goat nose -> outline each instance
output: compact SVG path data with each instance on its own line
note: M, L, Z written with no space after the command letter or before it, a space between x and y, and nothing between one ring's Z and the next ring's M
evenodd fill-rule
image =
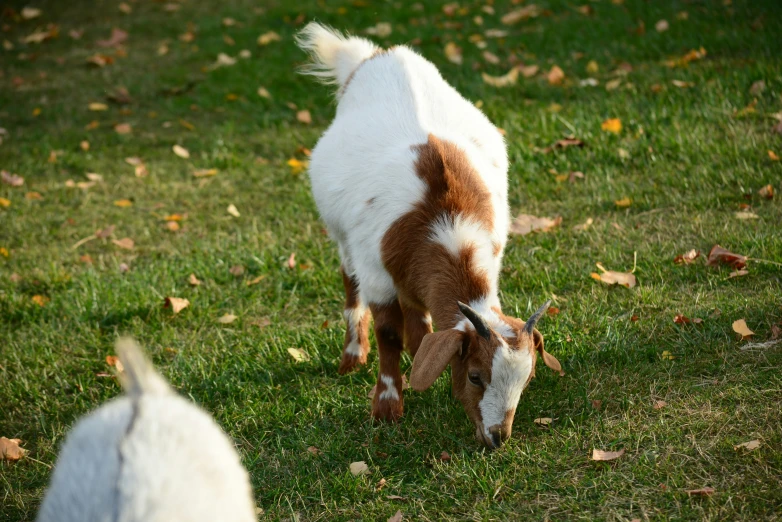
M507 436L503 436L504 434L502 433L501 426L495 425L488 429L490 437L491 442L493 447L491 449L499 448L504 440L507 440Z

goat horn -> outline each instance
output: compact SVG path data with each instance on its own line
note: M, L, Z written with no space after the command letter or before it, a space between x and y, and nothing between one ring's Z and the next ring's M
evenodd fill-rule
M472 324L479 335L488 340L491 338L491 329L483 318L473 309L464 303L458 302L459 309L462 313Z
M531 334L536 324L541 317L548 309L551 303L551 300L549 300L541 306L526 322L523 329L526 332Z

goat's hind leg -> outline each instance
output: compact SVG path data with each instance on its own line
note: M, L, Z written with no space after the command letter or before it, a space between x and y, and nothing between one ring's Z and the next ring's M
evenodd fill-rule
M355 278L348 275L343 266L341 271L346 294L346 301L345 308L343 313L346 321L346 333L342 357L338 371L340 375L348 373L360 365L366 364L370 347L368 335L370 312L366 304L361 301L358 289L358 282Z
M400 370L400 359L403 348L404 318L399 302L395 300L391 303L383 305L369 304L374 318L374 330L378 345L378 355L380 362L379 376L372 403L372 417L378 420L391 421L397 421L403 414L403 400L402 377Z

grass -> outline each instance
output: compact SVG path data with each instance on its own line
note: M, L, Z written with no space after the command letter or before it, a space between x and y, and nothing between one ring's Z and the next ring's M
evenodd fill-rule
M189 0L170 13L164 3L127 1L133 12L121 13L116 2L39 0L43 15L27 22L5 13L0 37L14 46L2 52L0 84L1 168L26 178L21 189L0 183L0 196L11 201L0 215L0 291L0 435L22 439L32 458L0 465L0 521L33 520L63 438L76 419L120 392L104 361L119 334L136 335L177 390L209 410L234 439L252 478L257 502L267 520L384 520L400 509L407 519L706 520L769 520L780 516L782 467L780 345L744 351L730 323L744 317L758 342L768 340L782 317L780 266L751 262L746 277L727 278L731 268L672 264L673 257L695 247L705 254L714 243L760 260L782 261L782 204L756 195L766 183L781 191L782 165L766 152L782 153L772 114L782 112L782 69L778 35L782 33L782 9L773 1L734 0L589 2L595 13L585 17L569 1L541 0L542 17L505 28L498 18L514 6L498 0L491 16L477 3L462 3L468 12L446 17L439 2L412 4L385 2L216 2ZM372 425L366 396L375 379L374 349L367 368L344 378L336 375L343 334L338 254L322 231L304 173L294 175L286 162L313 145L335 112L327 89L293 73L304 57L291 40L298 26L313 18L356 33L379 22L392 22L394 31L382 44L413 42L468 99L481 100L486 114L507 131L513 211L565 218L555 231L510 239L500 288L505 311L524 317L551 295L561 311L540 324L549 350L564 364L565 378L541 370L519 403L512 440L500 452L482 451L445 378L424 394L408 393L402 424ZM485 85L473 65L492 75L506 73L512 56L547 72L555 63L566 72L566 84L551 87L542 75L501 90ZM640 284L632 289L603 286L589 277L597 262L620 272L634 267ZM508 37L486 41L502 63L489 66L467 37L491 27L508 29ZM127 30L126 57L95 46L114 26ZM92 113L87 108L123 84L133 102ZM134 250L122 250L105 238L74 244L108 225L116 225L113 239L133 238ZM19 40L49 22L59 25L59 36L35 46ZM540 150L571 132L588 144L545 155ZM683 68L669 68L663 62L703 46L709 54ZM252 54L229 67L204 72L220 51L235 57L242 48ZM188 298L192 305L176 316L162 306L165 295ZM447 62L442 47L451 40L464 48L464 65ZM590 461L592 448L627 451L610 464ZM84 60L98 51L116 58L105 68L87 68ZM589 60L597 62L599 87L581 87ZM104 178L87 190L66 187L66 180L85 181L88 171ZM150 174L139 179L123 158L142 157ZM348 464L365 459L372 473L367 477L351 477ZM296 364L285 351L291 346L306 350L313 360ZM299 123L288 103L312 111L312 125ZM187 213L178 232L166 230L164 216ZM600 130L606 118L620 118L624 129L617 135ZM282 40L260 48L255 38L268 31L278 31ZM701 325L674 325L679 313L704 319ZM763 445L751 452L734 450L734 445L757 438ZM585 180L557 182L556 174L584 171ZM758 219L736 219L741 204L749 204ZM685 489L715 488L709 497L689 497ZM196 168L218 168L214 177L193 178ZM131 123L132 133L122 136L112 129L115 123ZM174 143L190 150L189 161L172 154ZM538 416L556 419L548 430L532 423ZM653 27L659 19L669 20L670 30L659 34ZM231 325L216 322L226 312L239 316ZM625 77L613 73L623 62L633 67ZM585 232L572 229L589 218L595 221ZM204 283L196 288L186 282L191 272ZM623 80L618 90L604 88L616 76ZM67 36L73 28L85 30L79 41ZM627 209L613 203L626 196L633 201ZM230 203L242 214L237 219L225 211ZM35 294L50 299L43 307L32 301ZM228 271L239 264L245 271L238 278ZM189 30L195 35L190 43L178 38ZM284 267L294 251L297 268ZM761 79L764 92L748 92ZM10 0L17 13L26 3ZM678 89L671 80L694 83ZM257 96L262 85L272 98Z

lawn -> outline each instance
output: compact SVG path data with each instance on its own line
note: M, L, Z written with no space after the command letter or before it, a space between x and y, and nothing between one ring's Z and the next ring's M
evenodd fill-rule
M782 45L782 6L772 0L592 1L539 0L534 16L506 26L501 17L531 2L420 2L84 1L10 0L0 15L0 169L8 172L0 194L0 436L21 439L29 455L16 463L0 462L0 521L33 521L63 438L76 419L121 392L105 359L120 334L136 336L178 391L207 409L234 440L250 474L262 520L386 520L398 510L409 520L771 520L782 510L782 343L774 344L782 318L782 267L782 250ZM541 367L518 406L512 440L495 453L483 450L444 376L426 393L407 392L405 416L399 425L372 424L368 394L377 376L374 348L367 367L343 378L337 372L344 331L338 254L320 224L302 163L335 112L329 89L294 73L305 57L292 42L295 31L313 19L359 34L373 27L382 46L408 43L436 64L448 80L507 133L512 212L563 218L553 230L510 238L500 284L504 311L524 318L549 297L558 309L540 322L548 350L563 363L564 378ZM749 258L746 274L731 278L732 266L706 266L706 256L715 243ZM597 264L638 277L634 288L607 285L591 277ZM480 73L499 77L518 64L528 74L506 88L487 85ZM610 463L591 461L592 449L625 452ZM166 297L186 298L191 305L176 314L163 304ZM675 264L674 257L695 248L702 253L692 264ZM755 335L743 341L731 325L742 318ZM450 42L461 48L462 64L453 63L443 51ZM544 150L567 135L586 145ZM371 474L354 478L348 465L364 460ZM310 360L294 361L287 349L303 349ZM613 117L622 123L618 133L601 128ZM41 9L34 19L20 15L27 5ZM754 451L735 446L755 439L761 443ZM775 193L770 200L758 192L770 183ZM703 322L677 325L677 314ZM555 64L565 75L559 82L550 73ZM686 493L712 487L710 496Z

